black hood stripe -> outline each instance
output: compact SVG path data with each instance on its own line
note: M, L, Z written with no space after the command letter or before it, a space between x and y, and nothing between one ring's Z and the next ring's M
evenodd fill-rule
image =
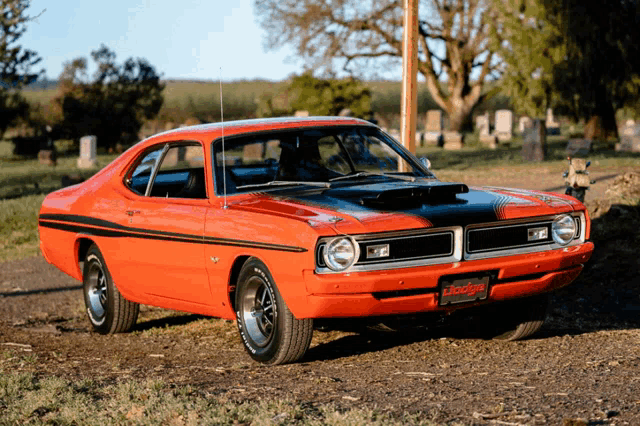
M243 240L220 238L195 235L160 231L141 228L128 227L112 222L85 216L61 214L42 214L39 218L39 225L43 227L104 237L126 237L179 242L253 248L291 252L307 252L306 248L300 247Z

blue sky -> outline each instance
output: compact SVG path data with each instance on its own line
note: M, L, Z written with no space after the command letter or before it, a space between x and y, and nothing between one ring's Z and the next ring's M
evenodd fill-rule
M32 16L42 14L31 23L19 43L25 47L36 51L42 58L41 66L45 68L47 77L53 80L59 76L65 62L80 56L87 57L103 43L116 53L118 63L131 56L146 58L166 78L217 80L222 66L222 80L256 79L282 80L291 74L302 72L302 63L296 61L288 47L274 52L267 52L263 45L265 34L258 26L253 13L252 0L111 0L107 1L85 0L32 0L28 13Z

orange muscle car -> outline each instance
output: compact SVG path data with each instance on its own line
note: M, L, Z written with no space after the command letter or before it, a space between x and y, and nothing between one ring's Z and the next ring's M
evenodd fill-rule
M52 264L83 283L86 308L91 327L99 333L125 332L135 326L139 303L236 320L247 353L257 361L274 364L294 362L303 356L311 341L314 319L394 316L432 312L443 314L470 307L488 312L493 320L483 324L491 334L511 341L528 336L540 329L546 315L549 292L574 281L591 255L590 221L583 204L570 196L500 188L470 188L463 184L440 182L425 165L375 125L359 119L314 117L253 120L187 127L159 134L136 144L86 182L51 193L44 200L39 217L40 246L45 258Z

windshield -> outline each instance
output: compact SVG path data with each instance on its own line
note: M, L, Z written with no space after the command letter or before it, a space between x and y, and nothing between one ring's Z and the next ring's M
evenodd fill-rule
M222 180L226 180L226 194L281 189L288 186L320 186L341 185L364 179L414 180L418 178L434 178L431 174L419 166L416 159L389 137L376 128L368 127L333 127L311 128L245 135L225 138L225 174L223 175L223 160L222 145L219 140L214 143L216 190L218 194L224 193Z

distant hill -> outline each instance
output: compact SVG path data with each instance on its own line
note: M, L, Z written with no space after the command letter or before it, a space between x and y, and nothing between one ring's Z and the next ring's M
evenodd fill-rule
M39 80L25 87L23 90L29 91L30 90L45 90L49 89L56 88L58 84L58 80L52 80L48 79L44 78L46 79Z

